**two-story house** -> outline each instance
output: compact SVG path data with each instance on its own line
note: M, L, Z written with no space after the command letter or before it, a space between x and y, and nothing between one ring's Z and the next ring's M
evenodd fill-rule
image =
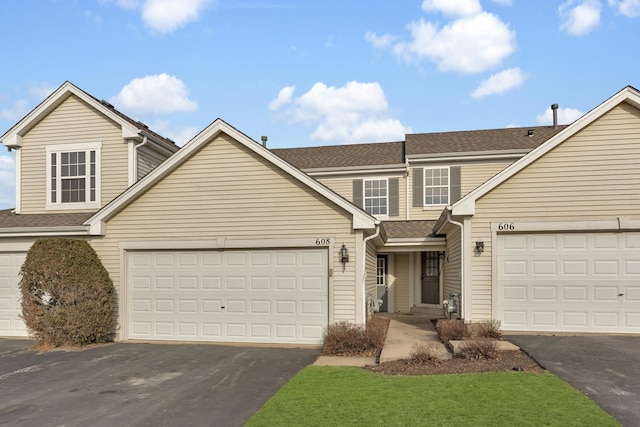
M286 343L320 343L325 326L336 321L364 323L373 309L405 313L419 305L440 305L451 294L457 294L458 316L469 322L498 319L507 331L640 332L640 182L640 92L628 86L571 125L406 135L404 141L383 143L270 150L218 118L178 151L173 143L67 82L0 138L16 158L16 209L0 212L0 335L26 335L19 313L18 271L27 250L37 237L66 236L88 240L97 251L116 286L118 302L116 339Z

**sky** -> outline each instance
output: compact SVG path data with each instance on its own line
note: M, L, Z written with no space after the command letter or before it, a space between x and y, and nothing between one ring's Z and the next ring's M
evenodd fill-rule
M569 124L629 84L640 89L640 0L422 0L408 1L357 0L35 0L0 2L0 52L4 61L0 69L0 136L67 80L99 99L105 99L121 111L182 145L219 117L257 141L267 134L269 148L280 148L404 140L404 134L545 125L552 123L550 104L559 103L559 122ZM14 156L0 148L0 209L15 206Z

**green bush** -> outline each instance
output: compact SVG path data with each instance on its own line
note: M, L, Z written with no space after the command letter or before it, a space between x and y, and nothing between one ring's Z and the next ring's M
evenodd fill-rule
M78 346L109 341L111 335L114 307L114 286L107 272L93 248L86 241L60 238L37 240L29 250L22 268L20 285L22 300L22 316L30 333L36 340L39 347Z

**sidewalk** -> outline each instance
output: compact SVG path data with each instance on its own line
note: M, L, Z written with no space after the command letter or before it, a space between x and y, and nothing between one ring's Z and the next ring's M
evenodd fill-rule
M441 308L419 310L414 314L379 313L375 315L390 319L385 342L379 359L380 363L391 361L411 358L411 352L414 345L418 343L430 343L439 348L442 359L451 358L451 355L440 341L431 319L443 317L443 313ZM351 357L329 356L320 356L314 364L322 366L360 366L373 365L378 362L375 357Z

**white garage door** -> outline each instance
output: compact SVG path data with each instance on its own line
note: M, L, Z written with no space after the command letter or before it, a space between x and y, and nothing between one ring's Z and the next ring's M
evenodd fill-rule
M21 312L19 281L19 271L26 257L26 253L0 253L0 336L18 336L23 337L28 335L25 324L19 316Z
M294 249L288 250L206 251L161 251L128 253L128 328L127 339L272 343L300 343L317 344L322 341L322 333L328 322L328 257L326 249Z
M546 234L498 235L498 309L504 329L515 331L546 331L640 333L640 233L556 233Z

